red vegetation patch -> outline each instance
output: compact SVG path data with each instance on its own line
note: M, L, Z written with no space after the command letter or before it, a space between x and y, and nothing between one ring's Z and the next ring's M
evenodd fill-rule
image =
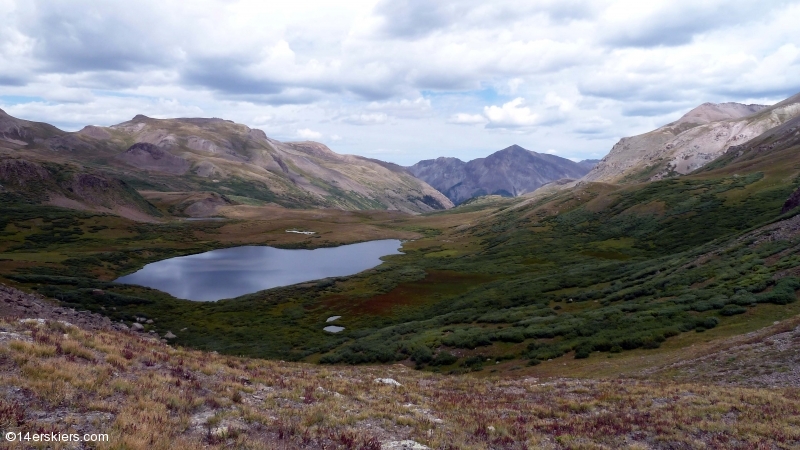
M470 288L489 280L487 276L476 274L466 274L449 271L440 271L430 270L422 280L401 284L388 293L366 298L355 298L341 295L333 296L325 300L324 306L340 311L344 309L357 314L390 315L395 307L418 306L437 302L447 297L465 292Z

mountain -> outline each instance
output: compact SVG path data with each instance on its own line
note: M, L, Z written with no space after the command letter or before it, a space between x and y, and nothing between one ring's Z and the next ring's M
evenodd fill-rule
M614 183L631 181L654 180L691 172L709 163L724 153L728 147L744 144L759 135L800 115L800 93L773 106L726 103L719 104L705 103L690 111L678 120L644 134L621 139L601 161L582 180Z
M592 162L587 160L577 163L554 155L542 154L524 149L516 144L485 157L465 162L457 158L447 157L421 161L408 168L409 172L436 188L456 204L461 203L471 198L484 195L494 194L510 197L514 197L530 192L551 181L564 178L580 178L590 170Z
M20 159L36 164L59 164L74 171L102 173L140 191L210 193L225 197L225 202L247 204L273 203L290 208L384 209L415 213L449 208L454 206L445 196L397 165L358 156L337 154L324 145L316 142L282 142L268 138L263 131L222 119L204 118L153 119L140 114L128 121L109 127L88 126L75 133L65 132L51 125L21 120L0 111L0 159ZM212 215L213 209L198 208Z

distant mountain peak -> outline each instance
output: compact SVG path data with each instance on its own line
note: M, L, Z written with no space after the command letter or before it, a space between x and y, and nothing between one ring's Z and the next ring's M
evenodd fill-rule
M503 149L495 153L503 152L524 151L528 152L530 151L516 144L514 144L510 146Z
M592 164L581 164L553 155L536 153L514 144L483 158L475 159L465 163L455 158L440 157L435 159L421 161L408 168L411 173L440 191L456 204L461 203L474 197L487 195L518 196L532 191L545 184L558 179L567 178L575 179L581 177L591 169Z

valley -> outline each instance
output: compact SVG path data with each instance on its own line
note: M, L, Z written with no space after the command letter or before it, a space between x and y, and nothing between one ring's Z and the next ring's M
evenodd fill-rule
M129 374L128 382L142 384L149 366L167 380L204 384L205 406L175 406L181 417L207 412L220 415L203 436L202 425L178 435L216 445L248 439L263 431L268 441L298 445L299 435L374 421L384 442L412 439L434 446L518 448L531 444L570 449L586 439L618 447L634 429L623 418L655 413L654 399L670 396L683 415L662 422L639 421L635 443L664 439L676 446L717 445L790 447L800 441L796 422L796 361L788 356L800 312L800 209L800 141L796 118L783 117L778 125L726 150L691 173L644 177L622 169L616 183L596 176L625 155L617 147L597 167L530 192L456 199L457 204L398 166L333 154L313 143L285 144L267 139L260 156L303 153L304 162L330 164L318 179L294 177L301 172L219 161L226 175L206 180L196 172L210 160L184 149L197 147L191 137L164 144L194 126L234 127L228 123L138 118L107 130L88 130L98 140L124 131L154 143L123 142L100 158L77 148L66 158L25 132L18 132L3 153L0 230L0 282L54 300L59 307L109 319L103 332L64 331L90 350L74 350ZM151 288L112 282L155 261L243 245L265 245L282 249L317 249L385 239L402 240L401 254L383 256L381 265L353 275L324 278L211 302L185 301ZM398 378L403 385L436 386L437 395L407 387L394 404L416 404L444 422L431 422L424 413L400 420L405 413L371 402L374 394L396 399L392 386L372 386L372 378ZM340 423L314 412L335 401L334 391L360 400L361 421ZM16 361L5 383L33 364L24 354L50 354L54 336L33 344L17 344L2 351ZM289 405L285 417L246 417L242 398L265 400L258 383L271 388L272 407ZM377 190L317 192L334 179L376 187L357 173L393 173ZM780 404L780 410L782 435L756 428L755 411L764 403ZM726 428L724 414L711 411L722 402L726 410L748 411L736 429ZM664 431L690 417L712 417L680 435ZM5 321L3 330L37 339L36 327ZM562 405L546 411L517 404L516 397ZM353 436L365 449L375 434L360 425ZM221 424L242 434L217 440L210 433ZM755 368L755 353L768 350L775 343L774 358ZM471 412L462 422L445 411L458 405ZM178 358L195 376L175 375ZM492 417L479 411L498 405L505 413ZM128 358L120 353L130 346L146 356ZM248 377L243 388L227 382L228 377ZM738 389L738 399L725 399L726 385ZM80 360L73 369L100 376ZM157 125L170 133L139 134ZM271 182L286 174L284 192ZM588 416L602 411L605 423L593 422ZM613 397L623 379L627 394ZM334 439L331 433L314 437L321 442ZM528 424L509 417L536 417ZM96 339L116 343L99 349ZM491 403L476 396L478 391L491 396ZM232 176L234 166L250 172ZM705 107L703 118L717 118ZM332 324L344 330L325 332Z

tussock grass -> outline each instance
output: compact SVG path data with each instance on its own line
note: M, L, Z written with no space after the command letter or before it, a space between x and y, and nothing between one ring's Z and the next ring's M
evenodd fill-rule
M0 421L7 430L31 431L42 429L111 434L110 442L95 448L161 449L174 448L298 448L371 449L383 442L411 439L434 448L486 449L581 448L587 449L675 447L702 448L792 448L800 443L800 397L796 389L760 389L695 383L621 379L595 380L556 379L545 382L532 378L449 376L416 371L399 365L371 367L317 366L233 357L178 348L121 332L71 330L66 333L54 333L50 324L36 326L0 321L0 327L33 339L0 343L0 355L7 363L0 372L0 390L16 393L0 402ZM402 386L375 383L375 378L395 378ZM60 414L70 418L55 425L48 421Z

